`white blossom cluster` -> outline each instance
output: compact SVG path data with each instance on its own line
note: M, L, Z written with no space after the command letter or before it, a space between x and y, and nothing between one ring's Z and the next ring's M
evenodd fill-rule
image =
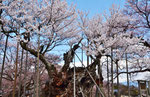
M141 38L134 34L134 30L131 29L136 25L132 22L136 21L132 17L124 15L122 11L122 10L113 6L110 10L110 15L108 15L104 14L104 19L101 14L94 17L91 19L82 19L82 23L80 23L81 28L85 34L85 35L89 41L89 45L87 46L85 45L84 49L86 50L88 55L98 55L99 53L103 55L110 55L111 51L112 48L114 53L115 53L115 57L118 59L119 59L126 53L133 53L139 55L146 55L146 54L149 50L149 48L144 46L141 42L142 42ZM84 23L83 20L86 20Z
M25 41L23 42L28 42L29 40L28 40L24 38L24 34L30 34L30 38L30 43L31 41L37 44L36 42L37 38L37 35L40 35L41 38L40 39L42 45L51 45L47 48L52 48L56 45L65 40L78 36L77 34L78 32L77 27L76 23L77 25L76 17L77 19L76 11L74 5L68 6L67 2L64 0L12 0L3 0L3 2L0 8L1 9L3 9L1 20L3 24L3 27L5 31L9 31L13 29L13 30L17 30L17 33L19 33L21 40Z

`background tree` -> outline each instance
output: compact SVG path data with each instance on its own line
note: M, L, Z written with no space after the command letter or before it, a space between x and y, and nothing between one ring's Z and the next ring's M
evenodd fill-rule
M16 85L16 97L24 96L23 95L23 94L28 95L32 95L34 94L35 74L35 65L37 65L36 60L37 59L33 57L35 56L29 55L28 63L27 67L23 64L22 65L22 71L18 70L17 74ZM3 79L3 84L2 82L3 88L3 95L6 97L10 97L12 96L13 88L14 85L13 82L15 78L15 58L16 56L11 52L15 52L16 49L15 49L12 47L8 49L6 61L6 65L4 70ZM45 84L48 80L48 76L43 63L41 61L40 64L40 68L39 66L40 74L40 85L41 89L40 94L43 90L44 92L44 86ZM61 59L60 60L59 56L49 54L48 60L50 61L48 62L54 63L57 67L57 63L59 63ZM21 59L19 59L18 62L19 64L21 61ZM25 94L24 91L24 86L26 89ZM19 90L20 90L20 96L18 96ZM26 71L26 75L28 75L29 76L24 76ZM22 60L24 61L22 62L25 63L26 60ZM22 83L20 87L20 89L19 88L20 83ZM25 69L26 68L28 68L27 72ZM21 57L21 50L20 52L19 51ZM21 64L20 66L17 67L20 68ZM24 56L25 58L25 53ZM59 69L58 66L57 68ZM26 84L23 84L24 83Z
M150 12L149 14L150 8L150 4L149 0L127 0L126 9L124 10L125 14L127 14L134 17L137 17L136 22L135 20L136 25L136 29L134 30L137 30L136 33L137 34L140 36L142 36L144 40L144 45L148 47L150 47L149 40L149 38L148 38L150 34L149 35L150 21Z
M11 43L15 43L19 40L22 48L30 53L29 60L32 62L34 58L34 65L38 65L36 62L35 57L39 57L40 61L40 65L45 66L40 70L47 69L43 72L48 75L48 81L46 82L41 94L45 97L57 97L61 96L65 97L73 95L73 79L74 69L70 66L75 56L81 61L76 52L77 49L80 48L80 44L82 44L87 56L89 56L93 61L86 67L83 63L81 67L76 67L76 95L78 96L89 95L89 92L94 85L95 85L103 97L106 96L101 91L96 82L99 79L102 85L104 79L103 74L103 69L98 76L96 73L97 66L103 66L101 61L103 56L106 56L110 58L112 65L112 67L120 61L124 58L124 53L130 53L130 59L137 58L143 58L148 55L149 47L148 41L139 34L136 34L137 31L146 31L146 29L139 29L140 22L131 15L124 14L122 10L113 6L112 7L109 14L97 15L91 18L84 17L84 13L80 13L80 18L79 22L75 7L73 5L69 6L66 1L62 0L41 0L43 1L35 0L20 0L18 1L6 0L2 2L0 9L2 10L0 24L1 22L1 31L4 33L9 33L10 36L12 36L14 41ZM51 58L50 54L54 48L58 47L62 47L66 44L71 47L64 53L63 57L64 63L61 68L58 69L56 63L48 59ZM34 90L32 83L35 83L35 79L33 82L27 81L23 87L28 91L27 83L31 83L31 90ZM114 69L112 68L112 84L112 97L113 95L113 89ZM88 45L84 44L85 41L88 41ZM32 70L30 75L35 75ZM31 65L31 69L36 69ZM83 38L80 32L83 32ZM28 77L32 79L33 81L32 77ZM40 39L37 37L40 36ZM138 22L139 24L135 24ZM17 77L18 80L18 74ZM14 76L13 79L14 82Z
M85 45L84 49L87 53L88 56L89 54L91 58L97 58L95 57L99 55L104 56L108 56L114 61L111 63L115 63L120 60L121 61L125 53L129 53L139 58L138 56L144 57L148 53L149 49L144 45L140 43L143 42L142 37L140 37L136 34L137 30L135 30L135 29L137 25L135 24L136 20L132 16L126 15L123 12L123 11L113 6L110 10L110 15L104 14L104 17L106 21L103 21L103 19L102 15L97 15L91 19L81 17L82 21L82 22L80 25L82 29L85 34L85 36L89 41L89 45L87 46ZM113 53L114 57L111 56L111 49L113 49ZM139 31L141 30L139 29L138 29ZM99 59L101 58L100 56ZM113 92L113 88L112 91ZM113 95L113 93L111 94Z

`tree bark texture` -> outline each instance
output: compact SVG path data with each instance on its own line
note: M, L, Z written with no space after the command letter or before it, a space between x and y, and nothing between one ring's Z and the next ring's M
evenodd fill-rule
M75 51L79 48L79 44L81 41L80 42L72 47L69 51L64 54L64 64L60 72L57 71L56 67L52 64L49 63L44 56L45 55L39 54L39 58L44 64L47 71L48 71L49 79L45 84L45 86L42 90L42 97L73 97L73 87L74 79L73 77L74 73L74 69L72 68L70 68L70 63L72 62L75 55ZM76 96L79 97L83 97L81 91L80 93L80 89L82 89L85 96L89 95L91 88L92 87L95 85L88 73L87 74L86 69L88 70L96 82L97 78L96 73L96 66L100 64L100 61L101 55L98 55L93 62L89 66L85 67L76 67ZM33 55L37 57L38 55L38 51L35 50L28 47L27 47L26 43L22 42L20 42L20 43L22 47L23 48L28 51ZM100 80L102 84L103 79L102 76Z

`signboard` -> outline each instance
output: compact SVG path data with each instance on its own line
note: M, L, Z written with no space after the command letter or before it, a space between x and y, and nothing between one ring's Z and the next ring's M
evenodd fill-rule
M148 81L148 94L150 97L150 81Z
M146 90L146 82L144 81L145 82L141 81L140 83L140 87L142 90Z
M139 91L140 97L150 97L150 81L142 80L138 80Z

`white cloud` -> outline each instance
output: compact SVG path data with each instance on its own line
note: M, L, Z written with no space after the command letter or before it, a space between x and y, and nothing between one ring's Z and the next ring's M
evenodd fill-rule
M140 73L137 73L135 76L135 74L131 76L131 79L129 74L129 78L130 82L133 81L131 82L136 82L138 80L147 80L149 78L150 80L150 72L144 72ZM127 75L126 74L123 74L119 75L119 81L120 83L124 83L127 82ZM107 73L106 66L102 66L104 67L102 68L104 80L107 81ZM75 66L77 67L81 67L82 65L80 61L76 58ZM122 66L119 66L122 68L126 66L125 61L121 61L118 63ZM87 65L87 61L85 60L84 59L83 63L86 67ZM106 57L103 57L101 61L103 61L104 62ZM73 67L74 66L73 63L75 62L72 62L70 66ZM116 84L117 80L117 79L115 79L114 81ZM62 65L65 63L61 62L61 66ZM90 62L91 64L91 61ZM115 67L114 68L115 70ZM110 78L109 79L110 81Z

